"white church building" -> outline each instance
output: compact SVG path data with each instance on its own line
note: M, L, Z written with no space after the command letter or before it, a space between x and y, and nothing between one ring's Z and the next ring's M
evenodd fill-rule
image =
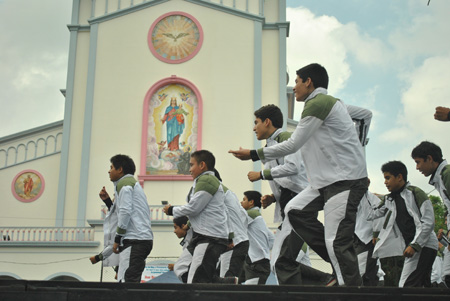
M72 17L69 24L70 44L66 87L61 90L65 101L64 120L0 138L0 199L3 217L0 221L0 278L44 280L114 281L112 268L102 270L100 264L92 265L88 258L99 253L103 248L102 226L105 208L98 195L103 185L112 196L113 186L108 177L109 159L116 154L126 154L135 160L137 170L135 175L144 188L152 214L152 227L154 234L154 246L147 263L152 273L157 273L157 267L175 260L181 253L179 241L174 234L171 219L163 215L161 201L182 205L192 184L188 163L190 151L206 148L215 155L217 168L225 184L240 197L244 191L254 189L268 194L271 188L265 183L248 181L247 174L249 170L261 170L261 162L239 161L228 153L229 149L262 147L253 132L254 111L264 105L277 104L284 113L286 127L296 126L287 117L292 115L292 105L288 108L286 80L286 42L289 32L285 0L73 0ZM266 221L274 230L278 225L272 224L273 208L262 211ZM175 110L176 118L168 119L165 112Z

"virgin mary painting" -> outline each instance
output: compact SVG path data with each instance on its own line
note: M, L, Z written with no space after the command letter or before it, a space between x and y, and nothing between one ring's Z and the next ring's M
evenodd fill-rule
M185 127L184 116L190 114L182 108L183 105L178 106L176 98L172 97L170 102L170 106L166 108L164 116L161 120L163 124L166 123L166 136L167 140L166 142L169 150L174 151L179 149L180 136L183 132Z
M198 130L198 121L199 107L197 97L193 91L187 86L180 84L168 84L157 90L151 97L148 107L148 125L146 165L146 175L164 176L185 175L189 175L189 164L190 152L197 150Z

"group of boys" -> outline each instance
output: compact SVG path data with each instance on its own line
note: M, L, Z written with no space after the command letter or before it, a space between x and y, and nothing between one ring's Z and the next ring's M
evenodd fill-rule
M264 284L270 274L269 253L273 243L273 235L267 227L259 211L261 195L255 191L245 191L243 200L240 205L236 195L222 183L219 173L215 169L215 158L213 154L205 149L191 153L190 164L190 172L194 180L193 185L187 197L185 205L173 206L169 204L164 207L164 212L174 217L174 232L177 233L179 227L185 228L186 234L191 230L191 237L183 239L183 252L172 268L179 279L186 283L239 283L243 282ZM181 218L189 221L189 225L178 223ZM219 262L221 267L217 268Z
M368 196L368 181L363 148L367 132L360 128L364 121L355 127L355 122L371 118L364 109L347 106L340 100L327 95L328 77L326 69L316 63L298 69L294 93L297 101L305 102L301 118L295 130L288 140L256 150L242 149L230 151L237 159L269 162L297 152L301 149L308 178L308 186L290 200L284 209L285 218L279 236L281 242L272 252L272 268L280 284L301 284L301 272L294 260L305 241L318 255L331 264L339 285L356 286L372 283L370 279L377 278L377 258L389 258L401 256L406 258L398 281L399 286L430 286L431 267L436 257L438 244L434 230L434 212L431 202L424 192L408 183L406 168L403 163L396 161L386 163L382 169L387 187L390 192L381 203ZM445 163L441 155L435 158L430 153L417 151L423 145L432 143L424 142L414 150L412 156L417 164L417 168L427 176L432 175L430 183L437 188L447 208L449 208L448 193L450 178L446 180ZM379 233L368 228L376 236L374 248L364 228L364 223L382 225ZM317 212L324 209L324 225L317 220ZM444 260L444 272L448 264L448 256ZM368 223L382 217L382 222ZM368 115L361 119L360 115ZM426 170L423 166L431 167Z
M179 278L188 283L202 283L215 282L234 283L245 281L262 284L272 270L279 284L302 284L306 278L318 277L323 282L325 277L301 263L299 256L306 245L313 249L321 258L332 265L333 277L324 282L348 286L377 285L378 260L385 261L400 256L405 258L398 280L398 286L430 286L430 276L438 245L434 230L434 212L431 202L423 191L409 184L405 165L398 161L387 162L382 168L385 184L390 193L381 201L369 193L364 147L372 114L368 110L344 104L341 100L327 95L328 75L324 67L318 64L311 64L298 70L294 92L296 100L305 102L300 121L292 134L281 130L283 122L281 111L274 105L265 106L255 112L255 133L258 140L267 140L267 146L256 150L242 149L228 151L238 159L260 161L266 165L263 171L252 171L247 174L250 181L268 180L273 194L263 196L257 191L246 192L240 206L236 195L223 184L215 168L215 159L211 152L202 149L191 154L190 170L194 183L183 206L166 205L163 211L176 221L181 218L188 220L191 236L179 259L173 268ZM114 240L113 253L120 253L119 278L127 281L128 273L150 253L152 237L149 214L142 215L125 217L127 201L143 190L128 171L111 160L110 178L116 185L116 202L110 206L110 212L118 209L118 225ZM439 147L429 142L423 142L411 152L418 169L426 176L431 176L430 182L439 192L446 207L450 209L450 167L443 158ZM264 208L276 202L275 221L282 221L274 241L261 216L259 206ZM444 253L444 275L449 275L450 263L449 246ZM324 210L324 224L318 220L318 213ZM130 255L121 256L128 247ZM104 191L100 197L107 201ZM380 226L374 232L372 225ZM370 233L376 238L371 242ZM103 258L90 259L95 262ZM216 272L220 262L220 273Z

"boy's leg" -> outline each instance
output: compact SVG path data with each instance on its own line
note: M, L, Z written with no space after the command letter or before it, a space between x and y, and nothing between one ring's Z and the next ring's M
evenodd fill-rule
M216 265L220 255L226 250L226 244L216 243L210 241L208 242L201 242L196 245L193 254L191 266L189 270L188 276L187 283L211 283L213 280L216 268Z
M219 277L224 277L226 272L228 271L231 262L231 258L234 250L232 249L225 252L220 255L219 260L216 266L216 270L215 274Z
M316 251L320 256L325 256L324 260L329 260L324 241L323 225L317 219L317 212L323 209L323 199L318 190L308 187L289 202L285 209L286 216L283 222L281 230L277 235L272 253L272 267L280 284L301 284L301 276L300 265L296 260L303 244L306 241L308 245Z
M333 277L331 274L325 273L310 266L300 263L300 267L302 278L302 284L305 285L314 285L325 286L329 280Z
M231 250L232 251L228 266L228 268L222 275L222 267L221 270L221 277L238 277L241 275L243 268L245 259L248 253L249 246L249 242L248 240L240 243Z
M444 256L443 260L442 275L442 280L446 285L446 286L450 288L450 252L448 249L448 247L445 247L443 254Z
M372 256L373 254L374 246L371 241L367 246L368 248L366 267L365 272L363 276L363 285L366 286L377 286L379 281L378 272L379 269L378 262L377 258L373 258Z
M325 200L324 211L325 235L325 240L327 249L338 280L339 285L358 286L362 285L362 279L359 272L359 268L357 256L353 244L353 237L355 228L356 214L359 203L367 189L367 178L356 180L352 180L336 182L324 188L323 191Z
M284 213L285 208L289 201L293 199L297 194L297 193L286 188L280 187L281 192L280 195L280 199L279 201L282 219L284 220L285 216L285 211Z
M416 252L411 258L406 258L405 261L401 277L399 284L399 287L431 287L431 272L432 266L437 254L437 251L430 248L424 247L420 252Z
M130 253L129 258L129 267L125 270L124 275L125 282L135 282L140 283L142 274L145 268L146 260L147 257L150 253L152 249L153 244L153 240L132 240L127 243L125 239L124 244L124 248L129 244Z
M290 234L298 236L303 242L299 246L301 247L305 241L308 246L316 252L321 258L327 262L330 262L330 260L325 243L324 225L318 220L318 212L324 209L324 196L318 190L308 187L295 197L287 206L285 211L294 231Z
M443 260L442 262L442 257L436 255L435 260L433 263L431 275L431 283L432 287L438 287L442 282L442 266Z
M191 265L192 259L192 255L186 247L174 265L174 272L177 277L184 283L187 283L187 279L190 263Z
M402 272L405 259L403 256L393 256L395 257L380 258L381 267L385 274L384 277L384 286L391 287L398 287L399 281L400 281L400 277Z
M119 268L117 274L117 278L118 282L125 282L125 273L129 266L130 261L130 257L131 247L129 247L125 249L121 249L120 253L119 254Z
M279 255L276 259L274 265L274 270L278 283L282 285L287 284L294 284L298 285L302 284L302 276L300 268L300 263L296 261L298 255L304 242L300 237L291 231L291 233L284 240L281 247Z
M365 286L377 286L379 278L377 274L379 268L377 264L377 258L372 258L374 246L372 242L365 244L355 235L354 238L354 245L355 249L358 259L360 275L362 276L363 284Z
M267 259L263 259L258 261L254 263L253 264L248 256L246 257L244 268L245 274L245 278L249 283L246 284L265 284L270 274L270 261Z

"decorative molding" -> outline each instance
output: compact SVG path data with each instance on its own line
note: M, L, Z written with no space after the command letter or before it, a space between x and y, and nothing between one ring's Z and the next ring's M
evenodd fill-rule
M152 220L151 222L152 228L155 226L170 226L173 230L173 221L171 220ZM88 219L87 221L89 225L90 225L93 227L103 227L104 220L97 220L99 219L94 220Z
M34 247L32 248L39 247L55 247L74 248L72 247L81 248L95 248L101 245L99 241L94 241L80 242L76 241L72 242L59 241L51 242L16 242L18 241L10 242L0 241L0 248L3 247Z
M9 243L21 243L26 242L30 243L39 242L51 243L58 242L90 242L94 241L95 232L92 227L0 227L0 242Z
M149 205L151 221L152 225L172 225L173 223L173 217L171 216L166 215L163 211L164 205ZM90 226L95 228L96 227L103 227L104 219L104 210L107 210L106 206L102 205L102 218L100 219L88 219L87 221Z
M291 119L288 118L287 120L287 124L290 126L296 127L298 125L298 121Z
M286 129L288 116L288 108L287 85L286 79L287 69L287 57L286 34L286 28L279 28L279 34L278 38L279 42L279 55L278 59L279 69L278 80L279 90L278 88L279 94L278 96L279 100L279 106L281 111L285 117L283 120L283 128Z
M255 21L254 24L254 54L253 58L254 62L254 84L253 88L254 92L254 98L253 102L254 108L254 112L262 106L262 23ZM261 181L254 181L253 184L253 189L257 191L261 191L262 187ZM254 149L260 148L261 142L254 135ZM253 164L253 170L259 170L261 167L261 162L255 161Z
M40 126L30 129L13 134L6 136L0 138L0 144L8 143L8 142L25 138L28 136L34 135L49 130L53 130L59 127L63 126L63 124L64 120L60 120L55 122Z
M82 227L85 223L86 214L87 194L89 173L92 129L93 115L93 110L95 87L96 63L97 53L98 31L99 24L94 24L91 28L89 51L89 56L86 91L86 98L84 114L83 133L83 138L81 150L80 178L79 185L78 205L77 210L77 226Z
M283 127L286 131L289 114L289 109L287 93L287 85L288 83L286 78L287 72L287 38L289 35L289 29L290 23L286 21L286 0L278 0L278 22L275 24L279 32L278 40L279 42L279 62L278 60L279 68L279 99L280 109L285 117L283 121Z
M0 166L0 170L4 169L53 155L61 152L61 146L58 139L62 137L62 131L55 134L57 135L52 134L48 135L45 139L41 137L35 140L31 140L25 143L21 143L15 146L10 146L6 149L0 149ZM53 129L61 126L62 122L61 120L56 127L42 127L38 130L34 129L26 132L28 134L22 134L24 132L14 135L14 139L8 139L12 136L5 137L10 141L33 135L48 129ZM49 151L47 147L52 143L53 149ZM12 163L8 164L9 161L13 161ZM30 155L29 151L33 151ZM13 156L13 160L9 157Z
M238 9L220 4L215 3L205 0L185 0L185 1L206 7L226 13L241 17L252 20L260 22L264 22L265 19L263 15L263 9L260 8L259 15L253 14L247 11L238 10Z
M277 22L275 23L264 23L263 26L263 30L275 30L286 29L287 34L286 35L287 38L289 35L290 22Z
M78 37L78 31L71 31L70 34L69 55L68 60L68 66L66 84L66 88L64 93L65 99L64 117L63 136L61 151L61 155L59 171L59 175L55 221L55 226L62 227L64 223L65 202L67 182L69 158L69 152L72 122L72 110L74 90L76 57ZM71 20L72 24L78 24L79 20L80 0L74 0L72 10L72 18Z
M88 20L89 24L92 24L104 22L109 20L127 15L146 8L170 1L171 0L152 0L144 2L137 4L133 4L133 1L130 2L130 6L122 9L119 6L116 11L108 13L108 12L101 16L91 16L91 19ZM95 11L95 6L93 3L92 11Z
M70 32L89 32L91 28L91 26L89 25L87 25L71 24L67 25L67 26Z
M90 226L96 228L94 227L99 227L99 226L103 227L104 221L103 219L87 219L87 222Z

